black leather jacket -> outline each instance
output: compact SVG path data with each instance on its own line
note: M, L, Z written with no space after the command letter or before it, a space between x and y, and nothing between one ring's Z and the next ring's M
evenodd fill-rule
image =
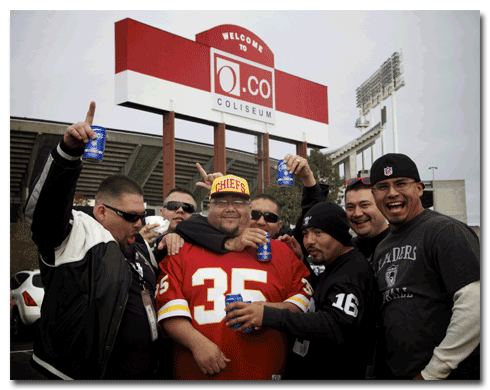
M33 240L39 248L39 261L45 292L33 355L33 364L62 379L102 379L115 341L128 296L132 275L130 267L111 234L91 216L83 212L72 210L73 199L78 178L82 169L81 158L68 156L59 145L51 153L39 177L35 183L25 209L26 220L31 226ZM137 243L137 250L156 266L155 259L144 243Z

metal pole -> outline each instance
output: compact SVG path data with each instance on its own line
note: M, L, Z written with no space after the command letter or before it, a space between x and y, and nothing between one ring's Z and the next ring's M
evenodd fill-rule
M386 138L385 131L385 127L384 125L382 130L381 145L381 149L382 147L381 155L385 155L386 153Z
M361 109L360 118L360 124L361 138L364 133L364 127L365 119L362 111ZM365 170L365 154L364 149L361 153L362 159L362 170Z
M396 113L396 104L395 91L393 88L392 95L392 99L393 113L392 111L393 119L393 135L394 149L394 153L398 153L398 141L397 132Z
M433 176L433 183L435 180L435 169L439 169L436 167L429 167L430 170L432 170Z

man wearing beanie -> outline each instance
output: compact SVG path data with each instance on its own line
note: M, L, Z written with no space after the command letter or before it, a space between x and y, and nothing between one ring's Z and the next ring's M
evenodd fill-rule
M480 379L480 250L478 237L466 224L429 209L424 210L420 199L424 187L415 164L408 156L401 154L387 154L376 160L371 169L370 179L376 205L390 223L390 233L376 248L373 258L373 265L382 297L381 314L381 332L377 347L379 354L376 359L376 378L381 379L423 379L427 380L450 379Z
M322 274L313 294L312 308L306 313L292 312L262 305L237 302L226 308L227 310L237 308L233 313L229 312L225 318L229 327L244 322L238 331L254 326L277 329L297 337L293 351L302 357L297 375L287 379L320 379L325 380L334 379L353 380L365 379L367 367L373 356L373 337L375 330L375 319L378 312L377 287L373 271L365 256L352 246L348 220L345 211L338 205L328 202L323 202L316 205L306 214L301 227L303 234L303 242L314 264L326 266Z

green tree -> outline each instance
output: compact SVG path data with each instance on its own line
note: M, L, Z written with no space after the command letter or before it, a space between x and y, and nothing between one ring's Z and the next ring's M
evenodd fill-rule
M266 193L276 198L281 206L281 217L283 222L286 226L295 225L301 214L301 203L303 187L301 180L295 176L293 186L291 187L279 187L276 180L271 180L271 184L265 189ZM329 158L319 151L311 149L310 154L307 158L310 167L318 184L329 184L329 192L326 200L339 204L342 199L342 195L340 191L343 185L343 181L338 173L338 169L333 166L332 162Z
M338 168L334 166L330 158L325 155L320 151L312 149L308 158L308 163L316 179L319 184L329 184L329 192L327 200L338 204L342 202L343 193L341 191L344 185L344 180L338 175Z

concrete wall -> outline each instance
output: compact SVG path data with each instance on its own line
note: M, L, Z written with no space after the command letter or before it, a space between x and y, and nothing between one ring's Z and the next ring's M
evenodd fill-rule
M465 180L436 180L433 182L434 194L434 210L457 219L467 224L466 196L465 193Z
M35 269L39 268L37 253L37 248L31 239L31 232L26 223L20 222L15 223L10 223L10 278L17 272L26 269L35 268Z

